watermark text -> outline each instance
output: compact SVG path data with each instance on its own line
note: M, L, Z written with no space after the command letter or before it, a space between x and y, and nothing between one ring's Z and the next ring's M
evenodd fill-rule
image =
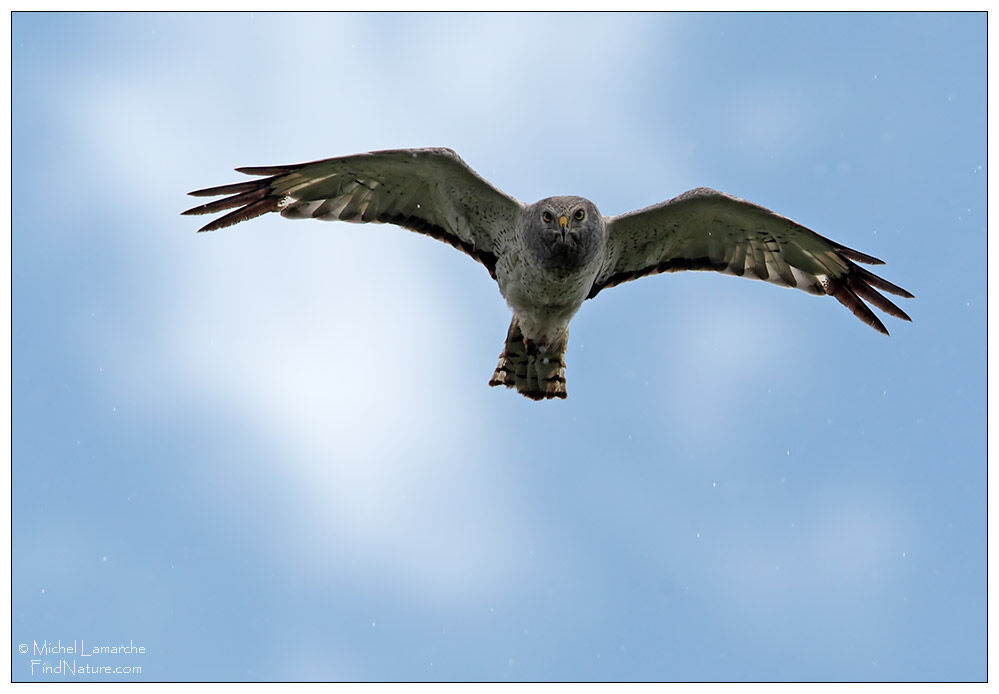
M83 639L65 640L58 639L26 642L22 642L16 645L18 655L27 656L27 663L31 677L95 678L107 676L136 676L142 674L142 665L135 660L147 654L146 646L132 640L116 642L89 642Z

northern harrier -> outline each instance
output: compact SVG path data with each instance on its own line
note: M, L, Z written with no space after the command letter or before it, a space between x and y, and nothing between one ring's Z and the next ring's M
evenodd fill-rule
M489 384L509 386L531 399L566 398L564 362L570 320L584 302L606 288L646 275L683 270L709 270L755 278L817 294L833 296L864 322L886 335L888 331L864 301L904 321L911 318L876 289L911 298L912 294L855 264L884 264L880 260L837 243L761 206L706 188L697 188L663 203L615 217L606 217L586 198L570 196L549 197L528 206L498 190L474 172L449 148L381 151L284 166L237 168L239 172L264 178L194 191L193 196L228 196L187 210L182 214L206 214L237 208L199 229L214 230L275 211L286 217L395 224L447 242L482 263L494 279L513 313L503 352Z

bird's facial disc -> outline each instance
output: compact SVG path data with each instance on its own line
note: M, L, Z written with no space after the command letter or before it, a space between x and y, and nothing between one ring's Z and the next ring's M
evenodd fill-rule
M528 224L527 244L535 256L553 270L570 271L584 267L603 245L603 228L598 214L592 204L579 197L565 196L543 200L536 203L532 224Z

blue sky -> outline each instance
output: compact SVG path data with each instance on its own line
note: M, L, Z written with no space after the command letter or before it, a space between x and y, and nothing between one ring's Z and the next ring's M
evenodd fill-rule
M986 678L986 31L985 14L663 14L657 15L17 14L13 18L13 677L22 681L67 678L33 671L19 643L142 644L146 654L95 656L93 666L141 666L142 674L97 676L131 680L975 680ZM292 163L374 149L448 145L499 188L527 202L556 194L584 194L611 216L705 185L757 202L888 263L880 274L917 295L903 304L913 324L886 318L890 339L866 327L833 300L712 273L676 273L622 285L586 303L574 320L567 357L568 401L537 403L486 385L505 337L510 313L484 269L444 244L392 227L262 218L218 233L194 234L200 220L182 217L188 190L240 180L234 166Z

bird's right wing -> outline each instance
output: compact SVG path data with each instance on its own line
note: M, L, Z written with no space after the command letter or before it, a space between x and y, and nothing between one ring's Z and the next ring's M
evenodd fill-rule
M708 270L760 279L812 293L832 295L861 320L884 334L889 333L865 302L906 321L911 319L876 289L911 299L911 293L855 264L884 264L881 260L839 244L789 219L753 203L708 188L697 188L663 203L612 218L609 222L608 256L588 296L593 298L600 290L646 275L684 270Z
M202 227L199 231L215 230L274 211L285 217L395 224L444 241L480 261L494 277L496 258L506 234L511 233L524 205L495 188L477 174L452 150L444 148L378 151L293 165L237 168L239 172L266 178L192 191L193 196L229 196L185 211L185 215L206 214L237 208Z

